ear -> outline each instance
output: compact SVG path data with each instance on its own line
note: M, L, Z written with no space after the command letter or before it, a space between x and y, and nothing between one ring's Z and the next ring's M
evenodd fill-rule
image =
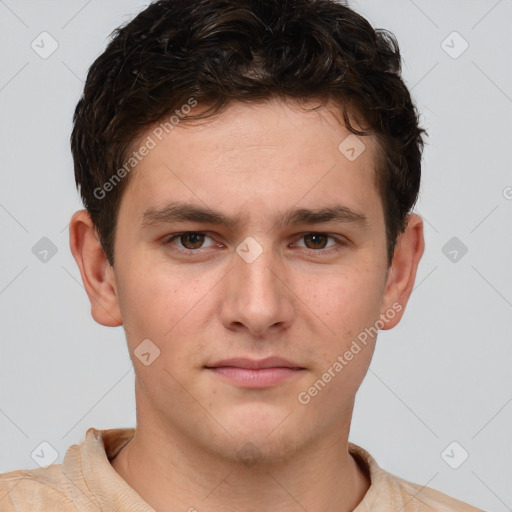
M388 320L384 324L383 330L391 329L396 326L402 318L406 306L412 291L415 280L418 265L423 254L424 250L423 222L420 216L415 214L409 214L407 222L406 229L398 238L394 253L392 262L387 275L386 287L381 312L381 319L384 314ZM385 312L393 310L396 314L391 318Z
M80 271L83 283L91 304L91 314L96 322L102 325L114 327L122 325L122 319L118 301L117 289L113 269L110 265L104 252L89 214L86 210L79 210L73 215L69 226L70 244L71 251Z

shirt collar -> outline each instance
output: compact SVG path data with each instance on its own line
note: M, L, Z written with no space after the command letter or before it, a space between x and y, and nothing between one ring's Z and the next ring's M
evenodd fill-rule
M73 445L67 451L63 461L63 471L70 483L70 488L78 510L94 510L91 506L91 502L101 511L106 510L120 512L156 512L127 483L113 468L110 462L129 441L134 436L135 428L100 430L89 428L86 433L85 442L79 445Z
M123 512L156 512L127 483L113 468L110 462L133 437L135 432L135 428L124 428L101 430L89 428L86 433L85 442L79 445L73 445L67 451L63 461L63 471L68 480L78 510L91 510L91 502L100 510L107 510ZM386 472L379 467L371 455L361 447L349 442L348 451L356 460L362 469L368 474L370 481L370 487L361 502L353 512L366 512L375 508L379 502L379 489L389 487L390 482L386 482Z

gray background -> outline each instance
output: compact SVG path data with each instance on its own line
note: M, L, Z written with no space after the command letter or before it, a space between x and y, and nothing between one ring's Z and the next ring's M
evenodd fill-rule
M422 194L416 210L425 219L427 247L405 318L396 329L381 333L371 368L358 394L350 440L366 448L384 468L408 480L430 486L487 510L512 511L512 393L510 332L512 327L512 168L511 164L512 72L512 0L447 1L407 0L360 0L351 4L375 26L391 29L401 43L405 74L430 135L425 152ZM136 14L147 3L134 0L44 0L0 0L0 170L1 174L0 205L1 234L0 301L2 344L0 363L0 472L37 467L30 454L45 440L57 450L59 463L69 445L81 442L88 427L103 428L135 426L134 381L122 328L105 328L92 321L89 303L69 249L67 227L71 214L81 206L74 184L69 144L72 113L82 89L88 67L104 48L110 31ZM32 50L31 43L48 52L53 42L42 31L47 31L59 46L47 59ZM463 459L464 449L470 456L455 470Z

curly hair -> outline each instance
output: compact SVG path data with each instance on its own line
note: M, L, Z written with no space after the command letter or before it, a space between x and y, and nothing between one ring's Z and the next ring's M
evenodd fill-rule
M419 116L401 76L401 56L396 38L386 30L372 28L368 21L344 4L334 0L160 0L151 4L131 21L115 30L107 47L89 69L83 94L76 107L71 142L76 184L110 264L114 265L114 242L120 199L129 179L126 163L132 143L150 127L176 113L180 122L216 115L233 102L260 101L276 97L285 99L331 101L339 107L340 117L351 132L359 136L374 135L378 143L375 182L382 201L386 230L388 264L392 261L397 238L404 231L408 214L416 203L419 193L424 130L419 126ZM198 103L207 106L199 115L181 115L182 108ZM173 123L161 124L168 131ZM120 178L112 185L112 177Z

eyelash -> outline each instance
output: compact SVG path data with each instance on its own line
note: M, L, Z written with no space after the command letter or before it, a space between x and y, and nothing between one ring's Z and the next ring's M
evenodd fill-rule
M302 234L298 240L301 240L309 235L316 235L327 236L329 240L333 240L336 244L326 248L314 249L301 246L301 249L305 249L310 255L322 255L329 254L340 251L343 247L348 245L348 241L342 238L337 237L328 233L320 232L307 232ZM186 231L184 232L176 233L164 239L163 244L166 245L173 245L172 242L179 239L184 235L192 234L203 235L213 239L207 232L195 231ZM189 255L196 254L201 254L201 252L209 248L188 249L181 247L175 246L174 249L179 252Z

